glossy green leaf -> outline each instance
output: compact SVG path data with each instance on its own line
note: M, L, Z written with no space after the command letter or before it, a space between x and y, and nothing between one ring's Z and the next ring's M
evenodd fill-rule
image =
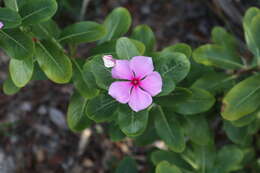
M123 132L125 134L132 137L140 135L143 133L147 126L148 120L148 111L147 109L142 111L136 112L135 112L128 107L128 105L120 105L120 106L117 112L117 121L120 128Z
M105 42L94 47L90 49L90 55L93 56L99 54L107 54L105 55L115 53L116 41L117 40L110 40L112 41Z
M204 89L210 92L215 94L220 93L231 88L235 83L235 76L230 76L226 74L219 72L218 73L214 72L215 73L208 73L204 75L195 81L192 85L192 87L194 87Z
M181 155L170 151L159 150L155 150L157 151L152 152L151 157L151 159L154 165L156 165L160 163L162 161L166 161L177 166L182 169L186 169L191 171L192 169L192 168L187 162L182 159Z
M59 37L61 32L59 27L58 26L55 21L51 20L47 20L49 21L46 21L42 23L37 24L32 26L32 32L38 37L36 38L43 39L49 39L54 37L56 39Z
M92 121L92 120L89 119L85 113L85 110L87 106L88 102L88 100L80 95L79 93L75 92L72 96L68 107L67 118L67 122L70 129L76 132L81 131L87 128L91 125Z
M99 94L99 90L95 87L95 80L89 68L89 71L87 71L86 67L84 71L83 69L84 61L72 59L73 65L73 67L74 71L72 79L73 81L73 83L78 92L83 96L88 99L90 99L98 95Z
M104 66L104 61L103 63L102 55L96 55L98 56L94 56L90 62L90 67L91 71L95 78L96 82L98 86L99 87L103 89L108 90L109 87L114 80L112 77L110 69ZM84 69L86 68L85 66Z
M260 35L260 13L259 11L258 15L257 15L252 19L251 28L251 33L252 31L251 35L253 40L250 40L249 42L251 41L251 43L249 43L249 47L254 54L255 56L258 60L259 62L260 58L260 37L259 39Z
M100 39L106 34L106 30L104 26L95 22L87 21L83 21L85 22L81 22L71 25L64 29L64 30L61 34L59 41L63 43L67 43L76 44L92 42L96 41Z
M238 48L237 42L233 35L229 34L224 28L220 27L214 27L211 34L212 36L212 41L216 44L223 46L227 51L236 51L237 46Z
M173 107L173 105L177 104L177 103L186 101L187 100L192 96L192 92L189 89L177 87L173 92L168 95L164 96L156 97L154 98L154 102L164 107Z
M216 173L228 173L232 171L237 170L239 163L242 161L243 157L243 153L238 147L234 146L228 146L228 145L221 148L222 149L218 152L217 156L216 165L213 169Z
M12 80L17 87L24 87L31 79L33 74L34 68L34 62L33 57L30 57L23 60L12 59L10 60L9 69L10 75L12 79Z
M176 52L185 54L187 58L190 58L192 54L192 50L190 46L184 43L178 43L172 46L169 46L163 49L162 51L165 52L171 52L176 53Z
M179 123L174 112L170 110L166 109L163 110L160 106L155 107L157 108L152 109L151 114L154 114L155 120L155 127L158 135L166 144L169 148L175 152L182 152L185 148L184 132Z
M37 24L48 20L56 13L57 9L57 5L56 0L27 0L26 2L22 4L23 5L19 8L19 12L22 17L22 22L24 25L28 25Z
M101 42L110 41L111 39L118 38L122 36L127 32L130 27L131 23L131 16L127 9L125 8L120 7L115 9L106 17L104 24L104 25L107 29L107 31L106 35L102 38Z
M137 163L130 157L126 157L121 161L120 161L118 166L115 172L116 173L138 173L137 167Z
M191 115L200 113L208 111L214 104L215 103L215 99L213 95L212 95L207 91L202 89L196 88L191 88L192 94L192 95L188 100L181 102L178 103L173 106L175 112L185 115Z
M161 94L160 92L161 97L162 95L166 95L172 92L175 88L175 84L181 81L186 77L189 72L190 68L190 63L188 59L185 55L181 53L163 52L159 55L159 56L154 58L154 60L155 70L159 72L160 73L163 80L163 86Z
M143 55L145 52L146 48L144 44L140 41L134 39L130 39L130 41L134 44L138 51L140 55Z
M13 10L18 11L18 7L17 0L4 0L5 6Z
M116 43L116 50L117 56L121 59L129 59L135 56L141 55L134 43L129 39L125 37L121 37L123 38L118 39Z
M223 101L222 110L221 114L225 119L233 121L243 117L243 116L247 115L256 111L260 104L259 100L260 98L260 75L255 75L253 76L248 78L242 81L233 87L227 94L224 98Z
M90 102L87 104L86 113L88 117L96 122L102 122L109 121L113 119L117 108L118 108L118 104L116 100L109 96L108 95L100 94L100 95L88 101Z
M112 124L109 124L109 128L108 130L109 136L111 141L115 142L123 140L125 138L125 134L121 131L118 125L114 123L110 123Z
M149 26L145 25L137 25L139 26L135 27L131 36L131 38L135 39L136 40L140 41L145 45L147 53L148 52L153 51L155 46L155 42L156 42L155 36L152 30Z
M224 47L219 45L215 45L207 44L208 45L204 45L196 49L193 53L193 57L196 62L199 63L209 66L214 66L219 68L228 69L238 69L243 68L243 65L242 65L238 55L233 51L226 51L226 47L225 49Z
M205 117L205 115L196 115L194 116L186 116L185 119L186 120L185 124L184 129L187 135L190 139L193 142L198 145L206 145L210 144L211 141L213 141L208 123Z
M233 121L231 121L232 125L234 125L236 127L242 127L247 125L256 120L258 115L260 114L260 111L258 110L256 111L255 112L250 114L251 115L247 115L237 120Z
M12 9L8 8L0 8L0 20L3 24L4 25L3 29L6 29L18 27L21 23L22 22L21 17L18 13L18 12Z
M20 60L32 57L34 52L34 44L30 36L18 29L14 29L10 30L0 30L0 37L1 37L0 41L0 45L8 56L12 58Z
M169 164L167 161L163 161L159 163L156 168L156 173L182 173L182 172L177 166Z
M8 95L12 95L17 93L17 92L21 89L15 85L12 80L10 76L8 76L8 77L4 82L3 86L3 90L4 94Z
M41 68L44 72L48 78L54 82L63 84L64 83L68 83L70 80L72 76L72 64L70 60L66 55L56 44L51 41L43 41L41 42L37 42L35 56Z
M34 68L33 75L31 79L32 80L48 80L48 78L44 73L40 67L37 61L34 63Z

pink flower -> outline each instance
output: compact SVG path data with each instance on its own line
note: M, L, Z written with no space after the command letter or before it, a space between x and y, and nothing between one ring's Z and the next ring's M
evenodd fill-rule
M162 88L162 79L159 73L154 70L152 59L150 57L140 56L136 56L129 60L116 60L116 65L112 69L112 77L116 79L121 79L127 81L120 81L114 82L110 85L109 90L109 94L119 102L124 104L128 103L132 110L137 112L144 109L148 108L152 103L152 97L160 93Z
M0 29L4 27L3 21L2 23L0 20Z

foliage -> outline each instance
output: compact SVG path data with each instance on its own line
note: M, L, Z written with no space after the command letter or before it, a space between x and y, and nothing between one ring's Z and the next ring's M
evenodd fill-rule
M113 10L101 24L91 21L84 21L73 24L61 30L53 19L57 9L57 2L53 0L29 0L25 1L5 0L5 8L0 8L0 20L5 25L0 31L0 46L10 58L9 75L3 85L4 94L11 95L16 93L32 80L43 80L47 78L54 83L63 84L73 84L75 88L68 107L67 120L71 130L79 132L95 123L108 122L111 140L116 141L122 140L126 137L132 138L137 145L147 145L159 140L163 141L168 149L164 150L154 150L151 154L151 159L156 173L228 173L234 171L238 173L249 172L255 173L260 170L259 160L256 159L257 147L259 143L260 113L260 78L259 74L260 62L260 9L254 7L249 9L244 16L243 22L246 44L252 55L251 57L242 57L247 54L239 49L239 44L234 36L221 27L215 27L212 32L212 43L200 46L193 51L189 45L182 43L171 45L161 50L156 49L156 38L151 28L146 25L140 25L130 30L131 22L131 15L127 9L121 7ZM162 93L153 98L154 103L147 109L139 112L134 112L126 105L120 104L108 95L108 87L114 80L111 76L111 70L105 67L101 56L109 54L118 59L129 59L134 56L141 55L152 57L156 71L161 74L163 81ZM136 163L131 157L126 157L119 164L115 172L138 172ZM80 44L94 42L96 46L90 50L91 57L76 57L77 48ZM224 133L228 139L228 145L221 141ZM41 76L42 71L46 77Z

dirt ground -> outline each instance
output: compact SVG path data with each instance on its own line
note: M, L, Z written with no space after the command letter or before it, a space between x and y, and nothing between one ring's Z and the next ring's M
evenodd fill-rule
M73 89L71 85L58 85L48 81L34 81L24 88L17 94L13 96L6 96L0 90L0 173L106 173L113 172L112 170L118 161L126 155L134 156L138 163L140 172L146 172L149 160L146 154L150 147L135 147L129 139L119 142L114 143L110 141L108 135L103 132L107 129L105 124L94 125L90 128L81 133L74 133L69 130L66 123L66 112L69 99ZM101 22L108 13L115 7L122 6L128 8L132 15L134 26L141 24L148 24L155 32L158 41L157 46L159 50L164 46L180 42L186 42L194 47L209 42L210 34L212 28L218 25L226 27L229 31L234 33L240 40L243 40L241 21L241 17L246 9L251 6L260 6L259 0L165 0L90 0L84 19ZM81 4L81 0L71 1L71 6L62 5L56 17L60 26L65 26L78 20ZM1 87L7 74L8 58L0 50L0 81ZM87 57L89 45L82 45L79 50L79 55Z

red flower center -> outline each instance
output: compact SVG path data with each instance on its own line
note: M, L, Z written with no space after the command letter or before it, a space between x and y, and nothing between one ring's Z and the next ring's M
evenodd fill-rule
M135 86L139 86L140 82L140 79L138 78L134 78L131 80L131 84Z

